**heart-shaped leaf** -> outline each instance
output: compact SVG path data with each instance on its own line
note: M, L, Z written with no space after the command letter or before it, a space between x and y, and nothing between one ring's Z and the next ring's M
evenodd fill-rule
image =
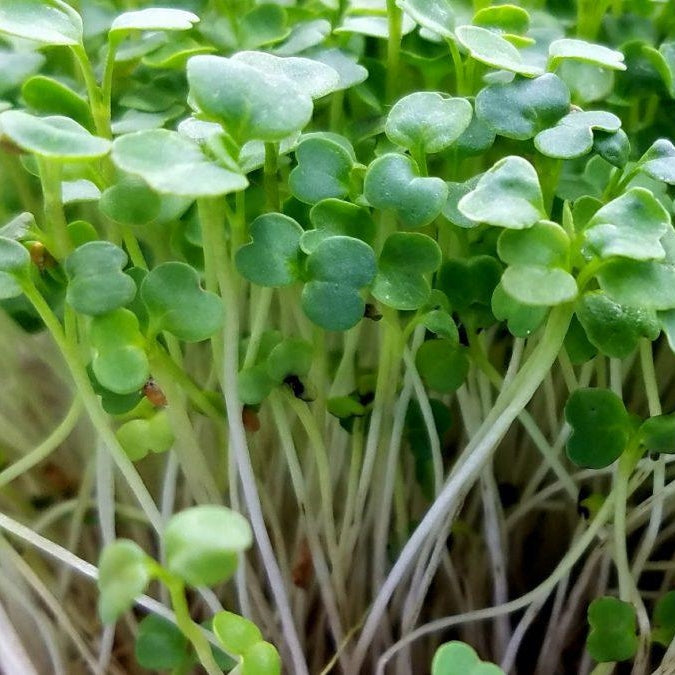
M501 283L505 292L513 298L526 305L541 306L552 306L571 301L577 296L578 290L574 277L566 271L557 267L547 267L536 265L514 265L508 267L502 276Z
M419 25L443 37L454 39L455 14L450 0L397 0L396 4Z
M70 118L58 116L40 118L18 110L9 110L0 114L0 133L20 148L39 156L66 161L93 159L106 155L110 149L110 141L94 136L86 129Z
M500 279L502 272L502 267L494 257L485 255L472 256L467 260L459 258L447 260L440 268L437 278L437 287L445 293L449 300L453 310L462 313L473 305L490 306L492 294Z
M500 234L497 246L498 254L502 261L510 265L537 265L547 267L563 267L567 265L570 246L569 236L561 226L553 222L547 221L542 221L524 230L505 230Z
M607 596L595 599L590 605L588 611L588 619L590 630L586 645L589 652L594 659L602 663L628 660L634 656L638 647L638 638L636 634L637 625L636 612L631 603Z
M378 270L372 289L373 296L385 305L400 310L414 310L419 308L428 300L431 290L427 277L439 268L441 261L441 252L437 243L426 235L419 233L401 233L392 233L386 240L378 261Z
M154 563L135 542L127 539L118 539L104 548L99 560L97 581L100 594L98 604L98 611L102 621L107 624L113 623L133 605L134 600L144 592L152 577L150 566Z
M616 302L622 305L646 309L667 310L675 307L675 265L650 261L638 261L627 259L613 259L606 262L597 273L601 288Z
M672 142L666 139L659 139L653 143L640 160L638 166L643 172L656 180L660 180L669 184L675 184L675 147Z
M40 43L42 45L61 45L74 46L82 43L82 21L79 15L72 7L62 0L11 0L0 5L0 32Z
M549 46L549 65L551 70L555 69L562 60L568 59L581 61L613 70L625 70L624 55L620 52L601 45L587 42L582 40L569 38L564 38L553 41Z
M303 251L308 254L313 252L320 242L331 236L347 236L359 239L372 246L375 236L375 224L367 210L351 203L335 199L326 199L316 204L310 211L310 220L315 229L305 231L300 240L300 245Z
M326 330L337 331L347 330L355 325L364 316L365 304L358 291L371 283L376 273L375 255L370 246L358 239L342 236L336 236L325 239L316 247L307 260L307 275L310 280L303 289L301 301L304 312L312 321Z
M530 77L538 76L543 72L541 68L526 63L516 47L498 34L488 29L477 26L464 25L456 28L455 33L458 40L469 52L472 57L480 62L497 69L502 69Z
M621 256L638 260L664 259L665 251L660 240L671 226L670 215L650 191L636 186L602 207L590 220L585 231L585 238L591 250L601 258L609 258L615 256Z
M562 159L570 159L587 154L593 147L594 139L593 130L597 129L609 132L617 132L621 125L620 119L612 113L601 111L585 111L583 112L571 112L560 120L556 126L540 132L535 138L535 147L543 154L550 157Z
M471 220L505 228L522 229L530 227L546 216L541 189L536 171L528 161L518 156L509 156L500 160L480 178L475 188L461 199L458 204L459 211Z
M455 98L436 92L416 92L401 99L393 106L387 117L385 131L391 141L409 150L425 153L434 153L439 152L454 143L467 128L472 118L473 111L470 103L465 98Z
M528 337L542 324L548 312L548 307L529 305L520 302L505 292L501 283L496 286L492 297L491 306L493 314L498 320L507 322L507 326L512 335L523 338Z
M29 252L23 245L16 241L5 236L0 236L0 300L4 300L22 295L22 291L20 280L28 276L31 260Z
M613 358L627 358L637 346L639 339L644 337L650 340L656 340L661 330L655 310L651 310L623 306L613 301L600 291L594 291L584 295L577 304L576 313L590 342L602 353Z
M131 31L179 31L190 30L195 23L199 22L199 17L190 12L179 9L165 8L147 8L141 10L125 12L117 16L112 23L109 33L109 37L114 40L120 40Z
M565 407L565 418L572 428L572 433L567 443L567 455L578 466L597 469L603 468L613 463L623 452L628 442L630 430L630 419L621 399L611 391L603 389L581 388L574 391L569 398Z
M230 654L238 655L242 655L254 645L263 640L262 634L256 624L249 620L237 614L227 611L221 611L214 615L213 620L213 630L218 640Z
M249 185L246 177L235 171L219 166L205 156L199 146L176 132L163 129L156 129L124 135L114 141L112 151L112 159L119 168L128 173L140 177L157 192L187 197L203 197L216 196L245 189Z
M504 675L504 671L494 664L482 661L473 648L463 642L451 641L440 646L435 652L431 667L431 675Z
M300 239L303 233L302 227L293 219L280 213L268 213L256 218L250 226L252 242L242 247L236 252L235 261L239 273L253 283L264 286L277 287L289 285L295 282L299 274L299 267Z
M364 194L368 202L375 208L394 210L404 225L408 227L421 227L431 222L439 215L445 204L448 192L447 184L438 177L419 177L418 167L414 161L405 155L390 153L375 159L368 168L364 182Z
M321 137L311 137L301 141L296 150L296 158L298 165L291 171L288 181L289 187L293 195L302 202L314 204L324 199L346 197L349 193L349 185L351 170L354 162L352 156L343 146L329 138Z
M198 273L186 263L178 262L167 262L161 264L149 272L141 284L140 295L148 310L152 332L156 334L164 329L185 342L197 342L207 339L219 330L223 322L223 310L220 298L212 293L203 290L200 286Z
M639 431L642 443L649 453L662 453L671 454L675 453L675 414L668 414L666 415L659 415L651 417L642 424Z
M98 382L108 390L118 394L128 394L141 389L149 376L149 364L144 348L144 342L136 316L127 309L120 308L109 313L93 318L88 332L93 354L92 368Z
M194 586L213 586L230 578L237 568L238 556L246 551L252 544L252 532L248 521L240 514L224 506L212 505L200 505L180 512L172 516L168 522L162 536L166 558L167 569L181 578L187 583Z
M124 251L110 242L102 241L93 241L80 246L65 260L65 271L69 281L65 300L79 313L94 316L103 315L127 304L133 299L136 293L136 286L131 278L122 271L128 259Z
M148 419L133 419L123 424L116 432L117 439L131 461L139 461L151 453L160 454L169 451L174 443L174 437L167 411L160 410Z
M188 640L174 623L156 614L150 614L139 622L137 635L134 647L134 656L141 667L151 670L163 671L177 668L185 661L188 650Z
M417 351L415 359L416 366L425 384L432 390L445 393L457 390L463 383L468 372L469 363L464 346L442 338L429 340L423 343Z
M526 140L532 138L541 131L554 125L570 110L570 93L564 82L554 74L548 73L533 79L516 77L512 82L504 84L494 84L482 89L476 99L476 112L479 117L493 128L499 135L519 140Z
M211 55L198 55L188 60L187 69L191 100L198 111L210 119L220 122L234 139L241 144L249 140L260 140L268 142L277 142L303 129L312 116L313 105L311 96L298 88L292 80L278 72L270 74L243 61ZM227 81L228 87L220 86Z
M667 648L675 636L675 591L669 591L659 598L654 608L652 624L653 628L652 633L652 640Z

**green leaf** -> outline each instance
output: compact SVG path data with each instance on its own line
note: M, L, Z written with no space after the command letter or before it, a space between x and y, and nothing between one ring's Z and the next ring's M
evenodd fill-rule
M627 259L611 259L602 266L597 274L601 288L616 302L623 305L648 309L664 310L675 308L675 265L650 261L638 261Z
M502 267L494 257L486 255L479 255L466 259L457 258L445 261L439 271L437 278L437 288L443 291L450 301L452 309L460 313L464 312L474 305L490 306L492 294L500 279L502 272Z
M596 661L605 662L624 661L630 659L635 655L638 645L638 639L636 633L637 621L634 607L629 603L608 596L596 599L590 604L588 611L588 618L590 629L586 644L589 653Z
M477 227L478 223L466 217L458 208L459 201L470 192L475 189L482 175L482 173L464 182L447 182L448 192L448 196L445 204L443 208L442 215L452 224L465 229L469 229Z
M275 647L268 642L261 641L257 643L248 649L243 656L241 675L281 675L281 659Z
M134 177L124 178L124 179L105 190L101 196L99 203L99 208L103 214L115 222L129 226L147 224L156 219L159 214L161 206L161 200L158 194L151 189L144 181Z
M624 168L628 161L630 156L630 142L626 133L621 129L614 132L606 132L599 130L594 131L594 140L593 149L598 155L617 168Z
M659 139L653 143L643 156L637 166L645 173L656 180L662 181L672 185L675 184L675 147L672 142L666 139Z
M461 199L458 204L459 211L466 217L474 221L505 228L522 229L530 227L546 216L541 189L536 171L528 161L518 156L509 156L500 160L480 178L475 188Z
M199 274L191 267L183 262L165 262L150 271L141 284L140 295L148 310L151 324L155 333L165 330L181 340L188 342L198 342L209 338L219 330L223 322L223 309L221 299L214 294L203 290L200 286Z
M306 375L311 368L314 354L311 343L299 338L288 338L283 340L273 348L267 358L266 364L268 376L275 384L281 384L290 375L301 377Z
M97 585L99 589L98 612L103 623L109 624L114 622L133 605L134 600L144 592L152 577L150 565L154 563L135 542L127 539L118 539L104 548L99 560Z
M450 0L397 0L396 4L419 25L441 36L454 39L455 13Z
M17 88L29 77L35 73L41 68L45 61L45 57L40 52L17 52L12 50L0 49L0 96L5 96Z
M510 265L525 265L556 266L563 267L567 264L570 246L570 240L564 229L558 224L548 221L542 221L525 230L504 230L499 236L497 248L500 259Z
M303 310L310 320L326 330L335 331L347 330L352 327L364 316L365 304L358 290L372 283L376 270L375 256L373 250L361 240L344 236L335 236L324 239L313 251L307 261L307 275L309 280L302 291L301 302Z
M528 305L518 301L506 293L501 283L496 286L492 298L491 306L494 316L500 321L506 321L510 333L517 337L529 337L543 322L548 312L548 307Z
M652 623L652 639L665 647L669 646L675 636L675 591L669 591L659 598L654 608Z
M569 398L565 407L565 418L572 428L572 433L567 443L567 453L572 462L581 467L599 469L610 465L622 454L628 443L630 432L630 419L621 399L611 391L603 389L581 388L574 391Z
M166 568L187 583L194 586L213 586L230 578L235 572L238 562L238 556L246 551L252 544L252 532L248 521L240 514L224 506L210 505L201 505L184 510L172 516L168 522L162 536L166 558Z
M350 178L351 170L354 162L350 154L343 146L329 138L317 137L311 137L303 140L299 143L295 153L298 164L291 172L288 179L288 184L292 194L299 200L306 203L314 204L324 199L345 197L349 194Z
M259 642L263 641L263 636L255 623L237 614L227 611L221 611L214 615L213 620L213 630L217 638L228 653L236 655L243 655L246 651Z
M541 306L552 306L571 301L577 296L578 290L574 277L563 269L556 267L546 267L538 265L514 265L507 268L502 276L501 283L505 292L516 300L526 305Z
M198 55L188 60L187 69L191 101L196 110L209 119L220 122L234 139L241 144L249 140L276 142L302 130L311 118L313 110L312 98L309 94L297 88L293 81L280 73L267 73L243 61L211 55ZM227 87L221 86L222 82L229 82Z
M620 256L637 260L645 260L664 259L665 252L660 239L671 227L669 214L649 190L637 187L632 188L597 211L589 222L585 231L585 238L591 250L601 258Z
M510 4L506 4L489 7L485 7L477 11L473 18L472 24L510 35L524 35L529 30L530 22L530 17L527 11L520 7Z
M549 46L549 69L554 70L561 61L567 59L581 61L613 70L626 70L624 55L620 52L601 45L587 42L579 39L563 38L552 42Z
M529 77L533 77L542 74L542 68L525 63L522 56L516 47L493 31L477 26L465 26L456 27L455 34L458 40L469 52L471 56L478 61L494 68L506 70Z
M469 362L464 347L444 339L435 339L424 342L417 351L415 359L417 369L425 384L432 390L445 393L452 392L459 388L464 381L468 372Z
M119 168L128 173L140 177L152 188L158 192L187 197L213 197L245 189L249 185L246 177L236 171L219 166L206 157L198 145L180 135L176 132L163 129L156 129L124 135L115 140L112 147L112 159Z
M540 132L535 138L534 143L538 151L549 157L563 159L570 159L587 154L592 149L594 142L593 130L597 129L608 132L617 132L621 125L620 119L612 113L601 111L584 111L582 112L571 112L560 120L555 127Z
M420 233L409 233L401 232L392 234L386 239L378 261L378 270L372 289L373 296L387 306L400 310L414 310L420 308L427 300L432 291L427 277L441 265L441 252L437 243L428 236Z
M102 241L93 241L80 246L66 259L64 268L68 279L66 301L79 313L87 315L96 316L108 313L131 302L136 293L136 287L132 279L122 271L128 259L124 251L110 242Z
M40 118L18 110L9 110L0 114L0 133L23 150L43 157L65 161L96 159L107 154L111 146L108 140L94 136L86 129L70 118L58 116Z
M463 642L451 641L440 646L436 651L433 658L431 668L431 675L504 675L504 671L494 664L482 661L473 648Z
M650 417L642 424L639 431L642 443L649 453L658 453L675 454L675 414L667 414Z
M322 43L331 32L332 28L330 22L324 19L318 19L296 23L292 28L287 38L282 44L275 47L273 51L277 56L287 56L296 55ZM303 56L307 56L306 52Z
M496 135L491 126L478 116L474 111L471 121L466 129L454 144L454 148L460 155L471 156L481 155L491 147L495 141Z
M563 60L556 69L556 73L565 83L569 88L573 101L585 107L590 103L607 99L612 93L615 81L615 71L581 61Z
M368 70L357 63L356 57L345 51L337 48L322 48L305 52L305 56L329 66L335 70L339 79L336 91L348 89L365 81L368 77Z
M141 667L152 670L170 670L179 666L185 661L188 653L188 640L174 623L158 615L151 614L140 620L134 648L134 653L136 660Z
M604 354L613 358L627 358L637 346L639 340L644 337L650 340L656 340L661 330L655 311L638 308L622 306L609 298L601 291L594 291L583 295L576 308L576 313L590 342Z
M63 116L71 118L86 128L91 128L93 124L88 102L69 87L58 80L41 75L36 75L26 80L21 89L21 94L26 104L36 112Z
M554 125L570 110L570 93L564 82L551 72L532 79L516 78L510 83L491 85L482 89L476 99L476 114L500 135L517 140L526 140L532 138L541 131Z
M391 141L409 150L425 153L434 153L439 152L454 143L468 127L472 117L473 111L470 103L465 98L456 98L437 92L416 92L404 97L395 103L388 114L384 130Z
M199 17L190 12L178 9L164 8L148 8L140 10L124 12L116 17L112 23L109 33L110 40L118 41L132 31L179 31L190 30L195 23L199 22Z
M268 213L256 218L250 226L251 242L238 250L235 256L235 264L240 274L248 280L261 286L278 287L289 285L295 282L299 274L299 265L300 241L303 231L300 225L293 219L280 213Z
M0 236L0 300L3 300L19 296L23 293L20 282L21 279L28 276L31 262L30 255L24 246L18 242L4 236Z
M237 385L239 398L244 405L258 405L270 394L277 384L277 383L269 377L266 363L261 363L241 370L238 375Z
M289 35L290 29L287 25L288 16L286 10L277 3L263 2L249 11L241 17L238 29L242 45L248 48L255 48L280 42Z
M408 227L421 227L431 222L439 215L445 204L448 192L447 184L438 177L419 177L417 164L405 155L390 153L375 159L368 168L364 182L364 196L371 205L378 209L390 209L396 212L402 223Z
M173 446L175 439L167 412L161 409L149 418L134 419L124 423L116 430L116 437L130 460L135 461L141 460L150 453L159 454L169 451Z
M347 236L359 239L372 246L375 238L375 224L367 210L351 203L335 199L326 199L316 204L310 211L310 220L315 229L305 231L300 240L300 245L303 251L308 254L313 252L320 242L331 236Z
M89 331L89 337L93 354L92 369L99 383L112 392L119 394L128 394L141 389L149 377L149 364L144 348L144 342L136 316L127 309L120 308L109 313L92 318Z
M40 43L42 45L63 45L72 46L79 45L82 41L82 21L78 13L63 0L11 0L0 5L0 32Z

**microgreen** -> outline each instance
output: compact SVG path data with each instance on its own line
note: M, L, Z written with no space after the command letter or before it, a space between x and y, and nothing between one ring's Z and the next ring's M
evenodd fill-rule
M432 675L499 675L504 672L496 665L482 661L470 646L462 642L452 641L442 645L437 649L432 662Z
M638 643L636 632L636 622L635 610L630 604L612 597L604 597L593 600L588 610L588 621L590 625L590 630L587 640L587 649L594 659L601 662L623 661L631 658L635 653Z

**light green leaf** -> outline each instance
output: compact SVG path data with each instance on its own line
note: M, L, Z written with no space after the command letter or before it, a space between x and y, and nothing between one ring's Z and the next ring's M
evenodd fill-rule
M81 44L83 27L81 18L77 12L65 2L61 0L7 0L0 4L0 32L41 43L43 45L60 45L73 46Z
M437 34L447 38L454 38L455 14L450 0L397 0L396 4L418 24Z
M199 17L190 12L178 9L166 8L148 8L140 10L126 12L117 16L111 26L109 33L111 39L120 40L128 33L135 30L142 31L179 31L190 30L195 23L199 22Z
M650 261L638 261L627 259L613 259L606 262L597 273L601 288L616 302L623 305L647 309L666 310L675 308L675 265Z
M626 70L626 66L623 62L625 57L621 52L596 44L577 39L563 38L552 42L549 46L550 69L554 70L561 60L567 59L576 60L615 70Z
M526 305L541 306L552 306L573 300L577 296L578 290L574 277L561 268L553 268L534 265L515 265L507 268L502 276L501 283L505 292L518 301Z

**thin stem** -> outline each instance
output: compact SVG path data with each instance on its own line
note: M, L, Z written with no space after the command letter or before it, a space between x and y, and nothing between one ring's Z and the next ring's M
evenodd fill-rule
M397 5L395 0L387 0L386 4L387 8L388 25L387 62L386 99L390 102L396 98L399 82L400 49L402 36L402 11Z

